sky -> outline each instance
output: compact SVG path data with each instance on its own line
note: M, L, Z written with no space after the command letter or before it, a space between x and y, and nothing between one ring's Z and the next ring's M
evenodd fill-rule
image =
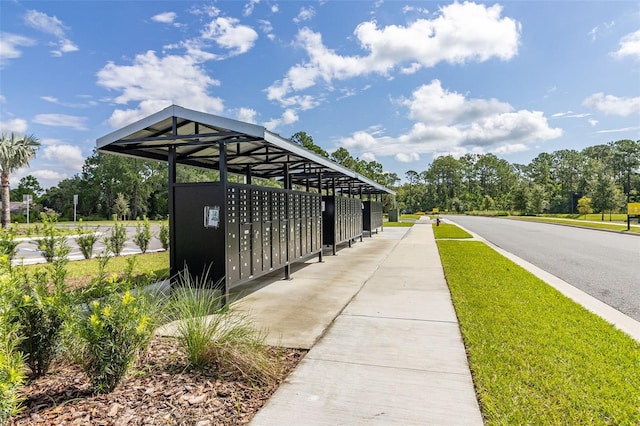
M43 144L29 166L10 177L14 188L21 177L32 174L45 189L81 172L85 159L92 154L96 139L173 104L208 113L258 124L287 138L302 130L329 153L344 146L354 158L382 163L384 169L403 178L408 170L425 171L436 156L492 153L512 163L526 164L542 152L581 148L623 139L640 140L640 1L506 1L498 2L396 1L287 1L279 0L215 1L55 1L0 0L0 127L2 132L35 135Z

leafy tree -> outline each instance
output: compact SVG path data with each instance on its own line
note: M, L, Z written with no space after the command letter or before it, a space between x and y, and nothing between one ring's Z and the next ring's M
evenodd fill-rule
M0 143L0 175L2 190L2 216L1 223L3 228L8 228L10 224L10 186L9 178L10 174L22 167L28 166L30 161L35 155L40 143L36 137L32 136L20 136L12 132L9 137L3 132Z
M616 204L616 195L620 192L614 178L602 162L595 160L591 160L593 164L592 180L590 193L591 195L593 208L602 214L602 220L604 220L604 214L606 210L612 211Z
M322 148L313 142L313 138L305 132L301 131L297 132L290 137L291 141L317 154L326 158L329 158L329 154Z
M23 195L32 195L34 203L37 203L39 198L44 194L44 191L35 177L31 175L26 176L21 178L18 185L16 189L10 190L10 197L12 201L23 201Z
M125 219L130 214L129 202L126 197L122 193L118 193L116 199L114 203L113 209L114 213L118 218Z
M584 196L578 200L578 212L583 215L590 214L594 211L593 210L591 206L592 199L590 197Z

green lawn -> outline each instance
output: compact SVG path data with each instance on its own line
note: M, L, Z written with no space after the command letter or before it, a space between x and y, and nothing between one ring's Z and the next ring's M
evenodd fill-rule
M459 227L453 224L442 223L438 226L434 223L432 225L434 233L436 239L445 238L450 238L454 239L463 238L472 238L472 235L471 235Z
M467 351L477 393L485 421L489 425L536 424L570 425L593 424L640 425L640 344L595 315L575 303L527 271L497 253L481 242L442 240L437 242Z
M599 223L585 222L581 220L576 220L547 217L519 216L510 216L509 219L516 220L524 220L548 223L552 223L597 229L603 229L623 232L640 233L640 227L636 226L631 226L631 230L627 231L627 224L620 224L613 222L603 222ZM637 225L637 220L633 220L636 222L631 225Z
M384 222L383 225L385 227L410 227L414 225L414 222Z
M108 262L105 271L109 274L120 274L127 268L127 259L131 258L135 258L135 265L133 269L135 275L143 275L152 274L161 279L169 277L169 251L163 251L163 252L140 254L129 256L120 256L111 258ZM74 261L68 263L66 267L67 271L67 278L88 281L98 273L98 259L94 259ZM38 264L32 265L21 266L31 272L46 268L47 264Z

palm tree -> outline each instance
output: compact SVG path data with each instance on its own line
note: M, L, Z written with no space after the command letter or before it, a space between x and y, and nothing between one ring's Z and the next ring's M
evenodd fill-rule
M8 228L10 224L10 199L9 176L20 168L29 165L29 160L35 157L37 149L40 145L39 140L33 136L27 136L21 137L13 132L9 137L3 132L0 144L0 177L2 189L2 213L1 224L3 228Z

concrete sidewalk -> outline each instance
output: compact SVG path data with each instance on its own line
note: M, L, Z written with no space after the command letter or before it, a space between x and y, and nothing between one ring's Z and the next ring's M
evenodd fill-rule
M254 418L252 425L325 425L412 424L481 425L482 421L459 327L445 280L430 222L424 219L411 228L388 228L361 243L339 251L337 256L327 256L323 264L308 262L295 271L291 281L273 281L267 286L258 285L258 289L235 304L232 308L250 311L257 325L269 329L268 343L291 347L311 347L309 353Z

